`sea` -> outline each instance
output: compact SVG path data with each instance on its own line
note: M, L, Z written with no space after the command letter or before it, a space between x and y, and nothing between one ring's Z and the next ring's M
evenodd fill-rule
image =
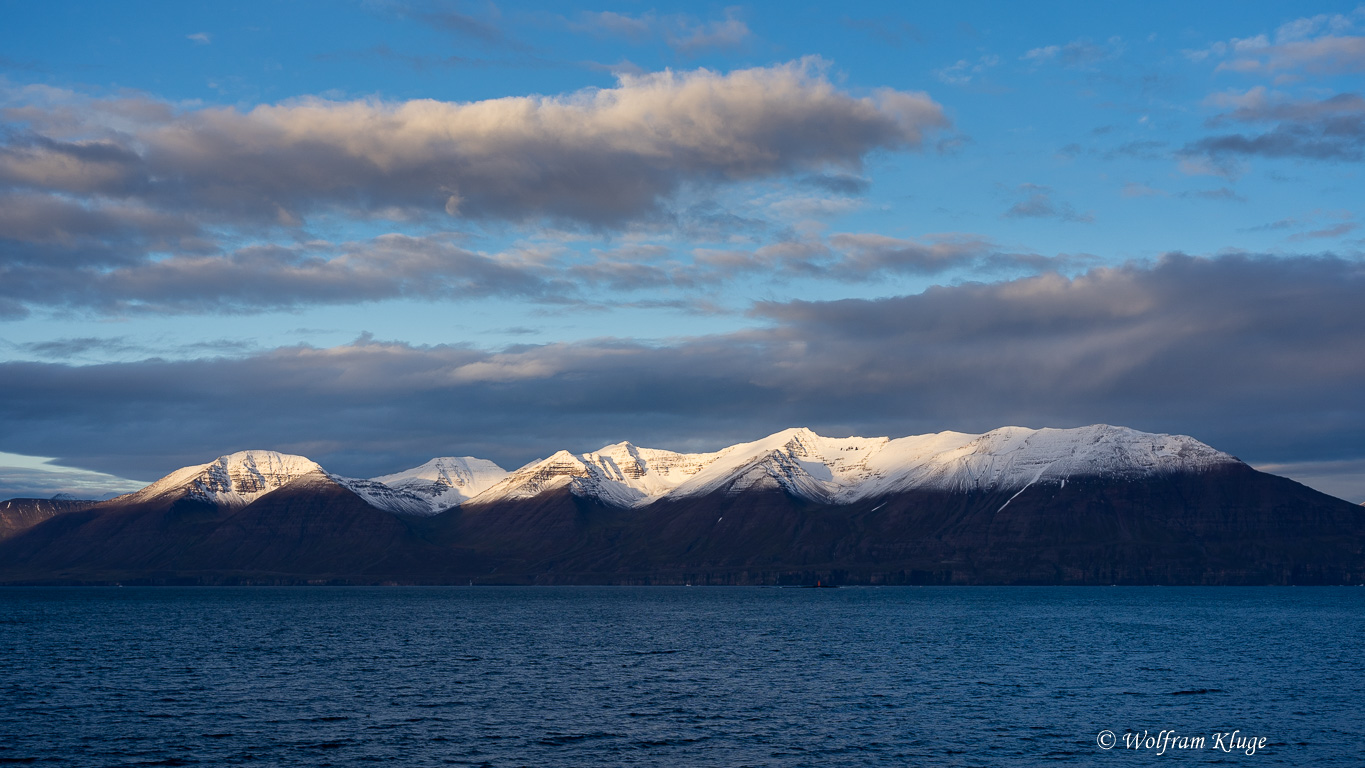
M1365 764L1365 588L1003 588L476 587L0 588L0 764L115 766L967 766L1139 765L1358 766Z

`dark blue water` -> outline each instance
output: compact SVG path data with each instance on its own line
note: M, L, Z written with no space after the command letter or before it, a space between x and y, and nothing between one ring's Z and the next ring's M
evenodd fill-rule
M910 588L815 590L743 588L0 589L0 763L88 766L179 765L806 766L1146 765L1150 763L1348 766L1365 765L1365 589ZM1163 731L1206 739L1204 748L1124 748L1124 732ZM1234 731L1266 742L1252 755L1215 740L1214 734ZM1114 731L1117 747L1100 750L1097 733Z

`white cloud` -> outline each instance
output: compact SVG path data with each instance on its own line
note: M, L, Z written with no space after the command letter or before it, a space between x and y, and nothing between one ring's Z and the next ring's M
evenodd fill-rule
M986 54L974 61L963 59L958 61L951 65L935 70L934 75L943 82L954 85L965 85L980 77L989 69L997 65L1000 60L998 56Z
M1192 61L1218 60L1217 70L1254 74L1269 74L1299 71L1316 74L1335 74L1365 71L1365 37L1356 33L1365 17L1365 6L1349 14L1324 14L1296 19L1280 25L1272 36L1264 33L1249 37L1215 42L1202 49L1184 51L1185 55Z

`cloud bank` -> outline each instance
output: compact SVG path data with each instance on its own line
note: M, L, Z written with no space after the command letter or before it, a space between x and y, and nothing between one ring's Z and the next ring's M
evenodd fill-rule
M109 200L166 214L189 211L202 220L295 226L321 210L386 211L498 220L557 219L593 226L613 226L657 214L661 203L686 183L721 183L837 168L856 170L869 152L919 147L926 133L948 125L940 106L925 94L885 89L860 97L839 89L826 77L822 60L808 58L791 64L721 73L705 70L620 76L617 86L557 96L508 97L470 103L300 100L242 110L225 107L183 109L141 97L95 99L33 87L9 94L0 158L0 184L12 194L62 195L94 204Z

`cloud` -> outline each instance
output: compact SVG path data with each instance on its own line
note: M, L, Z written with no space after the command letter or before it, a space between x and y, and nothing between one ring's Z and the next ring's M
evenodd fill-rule
M867 282L891 275L983 275L1077 269L1094 263L1092 258L1008 252L985 237L963 233L940 234L914 239L853 232L830 235L781 231L762 243L762 226L717 209L705 207L685 214L682 229L722 241L741 231L755 244L742 247L694 247L685 255L660 242L634 241L609 249L575 250L551 242L487 254L464 247L463 238L440 233L421 237L393 234L343 243L314 240L291 244L260 244L224 251L134 259L125 262L47 263L40 259L0 259L0 311L8 305L15 320L26 316L30 309L46 308L117 317L215 313L246 314L323 305L348 305L397 299L433 301L502 297L549 305L588 307L639 305L640 300L623 294L662 288L701 293L739 275L759 275L774 283L803 279ZM784 197L768 205L777 215L802 217L835 215L862 204L857 198ZM691 306L696 296L667 298ZM41 356L62 350L28 349Z
M862 32L875 39L894 48L900 48L908 42L923 43L923 36L916 26L902 19L886 16L871 18L853 18L845 16L841 20L842 26Z
M1083 223L1093 222L1093 215L1089 212L1079 213L1068 203L1054 201L1052 196L1053 190L1041 185L1027 183L1019 186L1018 190L1022 197L1003 214L1009 218L1053 218L1063 221Z
M821 270L833 277L849 280L865 280L888 274L936 275L951 271L966 271L978 275L1010 271L1034 272L1073 268L1084 263L1084 259L1069 257L1049 257L1028 253L1008 253L990 241L979 236L962 234L944 235L916 240L889 237L875 234L838 234L830 237L830 244L841 257Z
M1126 157L1144 160L1156 160L1170 157L1166 142L1157 140L1132 140L1119 145L1105 152L1105 158L1110 160L1120 157Z
M1080 269L1095 263L1092 257L1063 255L1049 257L1033 253L1007 251L987 238L967 233L936 234L916 239L891 237L873 233L837 233L825 239L813 236L783 240L750 250L696 248L693 253L701 275L711 272L708 282L717 282L739 274L760 272L781 280L808 278L854 283L875 281L897 275L925 276L946 274L982 276Z
M870 180L862 176L845 173L822 173L805 176L799 179L801 183L831 192L847 195L863 195L872 187Z
M470 103L301 100L252 108L152 109L137 99L90 100L72 96L66 105L33 104L7 113L16 124L0 146L0 185L57 194L111 198L164 211L189 210L202 220L299 223L318 211L392 209L476 219L524 220L546 218L604 227L660 215L661 205L684 184L716 184L837 168L855 170L871 151L917 148L926 134L949 124L940 106L924 94L883 89L862 97L839 90L825 75L823 61L808 59L784 65L723 73L701 70L620 76L618 86L551 97L510 97Z
M1122 197L1127 198L1156 197L1168 197L1169 193L1142 183L1132 182L1126 182L1121 191Z
M1365 269L1358 260L1239 255L1204 259L1172 253L1153 265L1096 268L1071 278L1052 273L1000 282L937 287L916 295L870 300L763 302L753 308L753 329L663 342L612 338L485 351L457 345L422 347L364 339L334 348L287 347L242 356L79 365L0 362L0 414L10 450L30 455L60 455L70 465L144 478L237 449L263 447L302 453L341 473L371 475L415 465L435 455L480 455L511 467L561 448L588 450L623 439L669 449L710 449L800 423L830 434L901 435L949 429L981 431L1007 424L1065 427L1104 422L1193 436L1251 461L1270 462L1356 459L1365 445L1365 357L1349 354L1365 335Z
M584 12L568 25L570 29L600 36L621 37L636 45L661 38L676 54L693 55L707 49L731 49L741 47L752 38L752 32L741 17L739 7L725 8L722 18L703 21L686 14L659 15L651 11L635 16L612 11Z
M1353 222L1345 222L1315 230L1297 233L1287 238L1290 242L1298 242L1317 239L1335 239L1354 232L1359 229L1359 223Z
M692 54L708 48L738 48L750 38L751 33L747 25L738 15L738 8L727 8L723 19L692 25L684 23L680 30L667 36L668 43L677 53Z
M212 42L210 34L200 32L187 35L186 39L190 40L200 45L207 45Z
M452 69L457 68L476 69L492 67L507 68L559 68L564 65L522 51L513 56L497 59L451 55L438 56L422 55L396 50L382 43L360 50L338 51L313 55L314 59L319 61L340 60L366 61L375 59L398 62L420 72L436 69Z
M465 250L439 236L415 237L390 233L367 241L338 244L312 242L301 245L263 245L243 247L225 254L181 255L123 265L76 268L36 264L0 265L0 298L32 306L57 306L108 314L173 314L215 312L250 312L286 309L312 304L349 304L398 298L447 299L494 296L514 296L535 301L562 301L578 289L558 274L558 266L520 258L516 252L488 255Z
M1245 202L1246 198L1238 194L1233 190L1227 187L1220 187L1213 189L1187 191L1179 193L1181 197L1192 197L1210 200L1221 200L1241 202Z
M103 498L140 489L145 483L107 474L68 467L55 463L57 459L0 452L0 499L23 498L49 498L63 493L80 499Z
M641 43L655 35L658 22L657 16L651 12L637 17L612 11L584 12L580 15L580 22L570 24L572 29L626 38L634 43Z
M1080 38L1063 45L1051 45L1030 49L1021 56L1019 60L1038 65L1049 63L1056 63L1068 68L1077 69L1093 69L1099 64L1119 56L1123 50L1122 38L1112 37L1102 43L1096 43L1088 38Z
M1300 216L1288 217L1244 229L1248 232L1269 232L1291 230L1297 230L1285 238L1287 242L1297 242L1340 237L1355 231L1358 227L1351 212L1346 210L1333 210L1315 209Z
M1356 503L1365 503L1365 458L1350 460L1298 462L1268 463L1255 465L1258 470L1287 477L1326 493Z
M958 61L953 64L934 71L935 76L943 82L954 85L966 85L979 78L988 70L998 64L1000 60L998 56L992 55L983 55L975 61L963 59Z
M1365 37L1356 34L1365 20L1365 6L1347 14L1321 14L1289 21L1276 29L1273 35L1265 34L1216 42L1202 49L1184 51L1186 57L1195 62L1218 61L1217 70L1256 75L1303 73L1318 75L1333 75L1365 71Z
M1214 159L1239 156L1323 160L1358 161L1365 159L1365 99L1355 93L1343 93L1319 100L1298 100L1280 96L1257 86L1243 94L1224 94L1213 103L1237 107L1208 121L1211 127L1221 127L1233 124L1270 125L1269 130L1250 133L1226 133L1210 136L1187 145L1181 152L1187 156L1203 156Z
M23 350L39 357L53 359L67 359L81 357L92 352L120 352L138 350L137 346L128 343L125 337L108 338L104 337L81 337L58 339L41 342L30 342L19 345Z
M435 0L407 2L399 0L395 2L386 2L381 6L401 17L414 20L457 37L491 46L504 46L523 51L527 46L509 38L499 26L500 14L498 7L490 3L486 7L488 19L460 11L456 3Z
M182 214L158 211L135 202L128 203L106 200L94 200L83 204L67 196L42 193L0 192L0 271L14 264L39 264L50 268L64 266L106 266L128 264L139 260L149 251L189 253L207 253L217 249L196 223Z

